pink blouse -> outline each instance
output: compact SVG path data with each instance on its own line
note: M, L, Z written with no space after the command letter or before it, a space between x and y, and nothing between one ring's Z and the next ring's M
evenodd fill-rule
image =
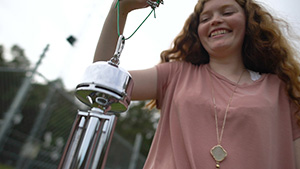
M158 78L157 89L157 93L158 97L157 102L158 108L161 109L161 117L159 123L144 169L214 169L216 164L210 153L210 149L217 144L217 139L213 105L211 90L211 83L208 77L211 75L214 87L219 123L219 127L222 126L225 110L235 85L235 83L227 79L223 76L212 71L208 65L195 66L189 63L183 62L171 62L157 65ZM223 137L221 144L227 152L228 155L224 161L220 163L221 169L295 169L295 159L293 145L293 141L300 137L300 127L296 125L296 120L293 114L295 111L295 105L291 103L285 91L285 85L276 75L270 74L263 74L260 79L250 84L239 84L229 109Z

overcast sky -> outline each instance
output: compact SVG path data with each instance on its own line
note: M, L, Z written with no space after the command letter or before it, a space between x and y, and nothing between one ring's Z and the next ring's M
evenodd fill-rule
M74 89L82 78L85 68L92 63L93 56L98 38L105 18L111 4L111 0L0 0L0 44L5 45L7 56L11 46L16 44L24 48L26 55L34 66L40 55L47 44L51 44L49 50L38 71L51 80L61 77L64 81L65 86L69 89ZM159 62L159 55L161 51L167 49L170 45L175 36L179 33L186 19L192 11L197 0L165 0L165 4L159 7L156 11L156 20L152 15L132 38L126 41L124 49L121 58L121 62L120 66L128 70L148 68L153 66ZM272 13L289 21L295 30L299 30L300 26L300 14L299 10L300 0L258 0L263 2ZM152 8L148 8L130 13L124 33L124 37L129 37L132 33L150 12ZM77 43L73 47L67 43L66 39L69 35L73 35L78 39Z

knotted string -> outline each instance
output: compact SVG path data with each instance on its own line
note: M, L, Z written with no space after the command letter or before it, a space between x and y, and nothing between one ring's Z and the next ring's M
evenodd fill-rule
M138 27L129 37L124 39L125 40L127 40L131 38L140 28L142 26L152 13L154 13L154 18L156 18L155 9L155 7L152 7L152 9L150 13L148 15ZM119 19L120 7L119 0L118 0L116 5L117 11L117 28L118 36L120 36L120 32ZM161 0L157 0L156 3L159 4L161 3Z

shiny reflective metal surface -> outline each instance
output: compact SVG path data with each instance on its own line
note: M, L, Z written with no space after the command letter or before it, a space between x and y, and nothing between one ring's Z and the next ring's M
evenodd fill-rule
M87 68L82 81L76 88L76 92L75 94L78 99L82 102L91 107L110 107L109 110L110 112L119 113L126 111L131 100L130 96L132 91L133 86L133 82L131 76L128 72L121 68L106 62L99 61L101 62L96 62L91 65Z
M79 111L73 127L72 131L65 149L66 151L64 153L58 168L69 169L100 169L104 168L109 146L117 119L115 115L105 115L102 110L94 107L91 111L85 112Z
M77 85L75 94L78 99L85 104L91 107L91 110L86 112L82 111L78 111L78 113L72 128L71 132L58 168L59 169L104 169L108 151L116 122L117 119L116 114L123 112L127 110L131 100L131 94L133 87L133 81L130 74L125 70L119 67L119 58L124 46L124 37L121 35L118 42L114 56L107 62L102 61L94 63L87 68L85 72L84 77L81 83Z

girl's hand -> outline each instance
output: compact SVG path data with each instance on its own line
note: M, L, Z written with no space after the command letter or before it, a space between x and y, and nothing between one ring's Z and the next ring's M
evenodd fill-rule
M148 5L147 0L119 0L120 10L126 13L128 13L134 10L139 9L145 8L149 6L149 3ZM116 5L117 1L117 0L114 0ZM154 2L156 2L156 0L151 0Z

